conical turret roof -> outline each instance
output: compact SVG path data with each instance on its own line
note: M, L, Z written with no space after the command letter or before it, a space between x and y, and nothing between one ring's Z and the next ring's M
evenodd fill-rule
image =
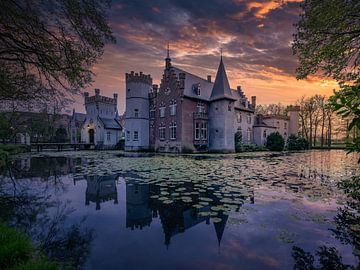
M211 101L216 100L222 99L226 99L237 100L232 95L228 79L226 73L225 67L224 66L222 56L220 62L218 69L215 80L211 95Z

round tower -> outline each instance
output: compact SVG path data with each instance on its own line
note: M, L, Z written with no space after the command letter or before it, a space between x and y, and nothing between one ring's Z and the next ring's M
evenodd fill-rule
M131 73L126 73L126 98L125 121L125 151L135 151L147 149L149 148L149 92L152 86L152 79L150 75L146 75L141 72L139 74L132 71Z

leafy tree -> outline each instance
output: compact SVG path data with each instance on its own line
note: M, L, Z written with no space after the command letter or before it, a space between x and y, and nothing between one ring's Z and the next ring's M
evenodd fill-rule
M354 129L358 131L360 128L360 79L353 85L340 84L341 90L336 92L335 91L334 96L330 97L332 107L334 111L342 117L350 120L347 128L350 131ZM354 137L353 142L348 145L349 152L360 152L360 137Z
M287 140L287 149L290 150L305 150L309 148L309 144L307 140L304 138L293 134L289 136Z
M273 132L275 133L271 133L267 138L266 143L266 147L271 151L281 151L284 149L285 141L283 137L281 136L279 132Z
M359 49L360 37L360 2L353 0L329 0L325 1L311 0L305 0L302 6L303 12L297 27L297 32L294 37L293 48L294 54L297 54L300 62L296 71L298 79L304 79L309 75L314 74L319 70L324 71L326 76L330 76L339 81L346 80L355 80L359 77L360 73L359 67L360 63L360 53Z
M110 4L110 0L53 0L47 1L25 0L0 1L0 100L24 100L40 98L57 98L61 99L68 94L78 93L80 89L89 84L92 79L91 67L102 54L105 42L116 42L106 20L106 11Z
M65 142L67 138L67 132L65 128L61 127L62 128L58 128L55 133L55 138L56 142Z
M13 136L13 132L12 131L11 126L8 120L4 114L0 114L0 140L2 140L4 142L9 139Z

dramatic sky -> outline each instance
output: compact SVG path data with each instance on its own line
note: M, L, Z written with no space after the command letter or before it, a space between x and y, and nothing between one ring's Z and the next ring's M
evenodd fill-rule
M221 46L223 50L224 60L231 86L241 85L248 97L256 94L258 103L268 104L280 102L286 104L293 103L300 97L304 95L322 94L329 95L337 84L333 82L313 77L303 81L296 81L294 73L297 63L296 56L292 55L291 45L295 29L294 24L299 20L300 6L300 0L258 0L254 1L236 0L167 0L144 1L135 0L113 0L112 7L109 16L110 24L117 40L116 45L107 45L103 57L93 69L96 75L94 85L88 89L92 92L95 87L101 89L103 94L110 95L114 92L119 92L119 112L124 112L125 85L124 81L125 73L133 70L137 72L142 71L147 74L151 74L155 83L159 83L164 66L164 59L166 55L166 44L170 43L172 64L205 78L209 74L214 78L219 63ZM83 101L79 100L76 107L81 109Z

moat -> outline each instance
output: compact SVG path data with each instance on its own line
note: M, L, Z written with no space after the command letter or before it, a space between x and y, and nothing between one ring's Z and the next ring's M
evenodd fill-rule
M332 269L354 269L360 265L360 233L359 196L350 196L343 191L352 189L342 183L360 174L359 155L347 154L343 150L315 151L278 154L267 152L224 155L150 155L124 154L116 151L100 152L74 152L46 153L18 156L0 177L0 219L25 231L45 254L60 261L68 261L79 269L285 269L336 266Z

